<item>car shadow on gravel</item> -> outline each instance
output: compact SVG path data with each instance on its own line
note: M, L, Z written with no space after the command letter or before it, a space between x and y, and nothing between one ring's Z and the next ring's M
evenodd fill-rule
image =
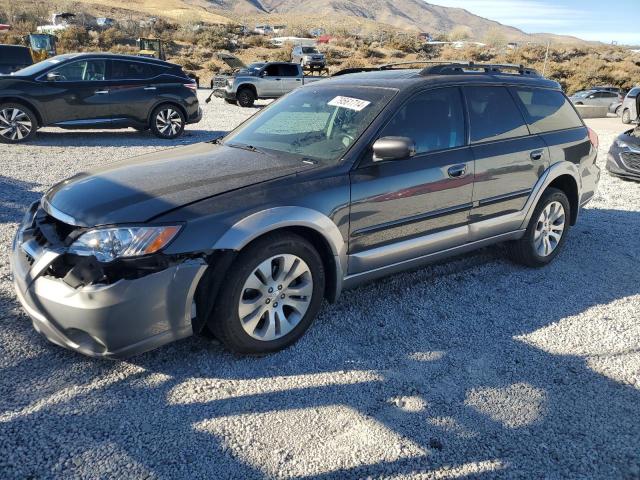
M72 148L77 147L89 147L112 146L133 147L159 146L168 148L212 140L228 133L224 131L193 129L187 127L183 135L173 140L166 140L156 137L148 131L144 132L139 132L132 129L120 130L76 131L68 131L57 129L51 129L39 130L35 138L23 146L63 146Z
M315 325L297 345L280 353L260 358L238 357L205 340L192 338L120 363L91 360L44 343L26 324L23 313L0 322L0 339L10 329L38 344L38 356L12 361L1 374L0 457L11 472L45 476L62 468L67 475L106 476L104 461L117 472L129 463L128 476L149 474L161 477L264 478L274 473L295 478L353 478L447 474L452 477L601 478L637 478L639 473L640 391L612 374L606 359L627 353L627 347L598 340L598 333L617 329L615 305L640 293L640 255L629 246L640 237L640 212L591 209L584 211L563 252L554 263L543 269L525 269L505 261L498 246L410 273L401 274L346 292L336 305L326 305ZM330 410L339 406L370 420L397 439L384 460L367 449L379 432L348 422L328 433L323 428L334 421ZM326 459L307 460L338 436L346 444L326 452ZM309 425L299 411L328 411ZM0 297L1 308L16 307L14 299ZM72 393L68 398L58 392L66 388Z
M0 175L0 224L20 221L29 205L37 200L42 195L39 190L43 187L35 183L22 181L2 175Z

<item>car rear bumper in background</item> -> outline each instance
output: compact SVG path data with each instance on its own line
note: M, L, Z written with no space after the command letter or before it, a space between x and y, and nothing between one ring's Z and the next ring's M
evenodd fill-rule
M46 274L47 267L58 255L54 252L45 252L37 258L32 267L17 240L10 257L15 289L20 303L31 318L35 329L53 343L93 357L107 357L120 358L144 352L173 341L192 335L192 318L195 314L193 300L197 283L207 267L203 260L191 260L133 280L119 280L113 283L73 288L61 279Z

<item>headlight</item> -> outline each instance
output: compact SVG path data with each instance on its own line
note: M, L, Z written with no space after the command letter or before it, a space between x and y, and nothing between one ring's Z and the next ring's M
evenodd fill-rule
M227 79L227 81L226 82L228 87L232 87L234 82L234 80L232 79Z
M622 148L629 148L629 145L625 142L620 140L616 140L615 143L617 147Z
M141 226L137 227L103 228L91 230L81 235L69 248L69 252L81 256L95 256L99 262L110 262L118 258L130 258L154 253L165 247L180 231L181 226Z

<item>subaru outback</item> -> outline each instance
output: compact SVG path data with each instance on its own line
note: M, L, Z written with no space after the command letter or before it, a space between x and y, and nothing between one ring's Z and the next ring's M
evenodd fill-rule
M251 354L271 353L294 343L309 328L325 300L335 301L344 288L502 241L514 260L530 267L542 267L557 257L579 215L580 208L594 196L601 172L596 164L597 136L586 127L558 84L522 67L466 64L441 64L419 69L383 69L351 74L305 86L276 101L222 139L148 155L89 173L81 173L55 186L28 209L15 238L11 259L16 293L37 331L56 344L94 356L121 357L141 352L193 334L212 334L231 350Z

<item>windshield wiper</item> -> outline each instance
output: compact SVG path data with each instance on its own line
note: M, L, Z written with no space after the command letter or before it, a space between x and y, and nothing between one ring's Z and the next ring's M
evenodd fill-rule
M256 147L251 145L240 144L230 143L226 143L223 145L233 148L237 148L265 155L269 155L267 152Z

